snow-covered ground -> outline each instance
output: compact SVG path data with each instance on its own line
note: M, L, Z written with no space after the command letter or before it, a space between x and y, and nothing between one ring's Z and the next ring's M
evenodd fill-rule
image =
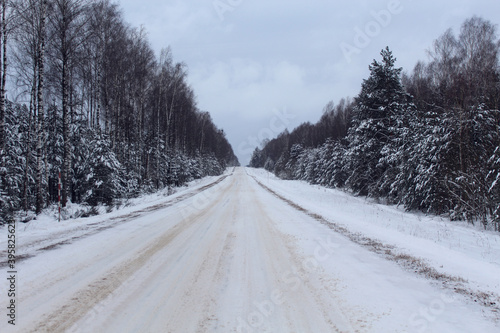
M399 207L380 204L366 198L356 197L343 191L316 186L299 181L285 181L262 169L247 169L247 173L282 198L298 205L311 214L318 214L321 220L334 225L334 229L340 229L351 238L358 239L363 244L374 242L378 245L383 244L382 251L375 247L366 246L379 253L389 249L392 255L386 256L411 270L420 271L423 275L440 282L441 286L445 287L465 296L471 301L485 305L484 313L494 318L500 319L500 234L482 230L481 226L473 226L464 222L456 222L442 217L430 216L419 213L409 213ZM411 261L415 265L407 265Z
M448 219L434 216L429 216L419 213L408 213L403 209L398 207L379 204L362 197L354 197L350 194L338 190L315 186L299 181L283 181L263 169L247 169L248 173L280 195L298 204L305 209L320 215L327 220L346 228L351 232L360 234L387 245L395 246L399 251L422 259L438 272L452 276L460 277L468 281L469 285L480 290L490 291L500 295L500 234L482 230L480 226L475 227L464 222L452 222Z
M53 206L47 209L35 219L27 223L16 223L16 237L17 245L16 249L18 257L32 256L37 250L63 243L93 234L129 220L148 212L167 207L194 195L215 184L229 175L233 169L227 169L222 176L212 176L192 181L181 187L162 190L156 193L142 196L124 201L120 207L114 207L112 211L106 213L106 207L100 206L96 208L99 214L91 217L70 218L84 211L88 211L90 207L69 203L67 208L62 210L62 220L58 221L57 207ZM5 262L5 256L7 245L2 244L7 242L7 237L2 237L0 241L0 265Z
M433 280L415 272L358 241L378 241L392 251L422 259L425 264L447 274L463 278L463 287L495 294L499 291L499 236L435 218L406 213L396 208L379 205L333 190L316 187L299 182L281 181L261 170L237 168L231 175L210 186L217 179L207 180L172 197L161 197L121 211L87 219L61 222L39 221L32 226L19 225L16 232L20 252L26 251L26 258L18 263L17 326L8 325L5 314L0 322L0 332L382 332L498 332L500 328L493 309L453 289L456 282L450 281L450 287L442 280ZM0 249L7 247L6 233L2 231ZM0 295L0 308L6 309L7 295ZM2 278L2 291L8 288L6 279ZM285 199L288 203L264 188L258 182ZM74 225L86 226L90 232Z

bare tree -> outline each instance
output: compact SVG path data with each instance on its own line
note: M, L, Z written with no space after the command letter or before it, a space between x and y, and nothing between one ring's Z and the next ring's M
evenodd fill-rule
M219 170L231 150L223 132L217 129L209 117L205 120L197 108L195 94L186 81L186 67L181 63L173 63L171 50L164 51L158 62L155 57L143 28L133 29L124 21L117 5L108 0L0 0L0 63L0 99L0 149L5 143L3 105L5 98L6 40L6 4L13 4L17 28L12 37L13 45L12 60L17 73L13 77L20 93L17 97L30 106L25 110L17 111L22 118L23 172L19 194L26 211L35 206L36 214L57 197L55 171L61 170L63 180L62 203L66 204L70 196L76 201L83 200L90 202L84 193L95 193L91 202L110 202L119 195L128 195L124 187L134 184L136 194L141 184L160 187L188 179L193 175L203 176L208 169ZM180 169L184 178L176 177Z
M498 60L499 44L495 25L479 17L475 16L463 22L458 40L457 51L460 62L460 72L463 78L462 97L466 105L476 105L482 103L487 103L490 108L498 108L498 101L497 86L499 82L498 75Z
M62 194L61 203L64 208L67 202L71 184L70 177L72 150L70 131L70 124L72 117L71 111L73 108L70 102L70 94L74 88L74 82L72 82L73 73L77 64L77 56L82 45L82 41L85 37L85 32L84 28L86 23L84 19L83 12L85 8L85 2L82 0L54 0L54 8L51 12L50 18L52 35L53 35L51 47L56 53L51 59L56 61L57 75L61 93L61 102L63 125L63 135L64 147L62 171Z
M456 104L456 94L452 91L456 84L456 75L458 68L457 41L451 29L448 29L444 34L435 41L432 49L427 51L432 61L429 65L429 72L431 76L433 85L440 95L440 104Z
M45 205L43 179L43 162L44 158L43 153L43 149L45 140L44 119L44 76L45 54L46 32L46 23L48 0L41 0L38 6L39 6L38 14L39 22L37 32L38 37L37 50L37 67L38 71L37 80L37 103L36 103L38 119L37 124L37 136L36 155L37 159L36 192L36 213L39 214Z
M17 30L15 35L17 52L16 58L18 73L18 82L24 89L24 93L30 95L30 126L31 124L31 116L33 114L36 143L36 171L33 177L35 180L35 196L36 214L40 213L45 204L44 159L45 130L44 117L44 78L46 27L46 20L48 8L48 0L27 0L25 1L16 1L14 7L16 16ZM27 194L29 175L25 175L24 193ZM31 153L29 144L26 152L28 164ZM27 199L25 199L25 206L27 206Z

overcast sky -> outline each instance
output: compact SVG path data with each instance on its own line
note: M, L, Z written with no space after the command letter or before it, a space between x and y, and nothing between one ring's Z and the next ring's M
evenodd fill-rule
M362 81L368 74L368 65L375 59L379 59L380 49L390 46L398 60L397 65L410 72L418 60L427 60L426 51L435 39L451 27L457 33L464 20L474 15L482 16L496 24L500 23L500 1L492 0L419 0L348 0L344 1L316 0L275 1L255 0L117 0L122 8L125 19L135 27L145 26L152 46L158 55L162 48L171 46L175 61L187 63L190 82L197 96L198 106L202 111L209 111L216 125L224 130L242 164L247 164L254 147L266 138L274 137L286 127L292 129L304 121L316 122L320 118L324 106L330 101L338 102L342 97L355 97L359 92Z

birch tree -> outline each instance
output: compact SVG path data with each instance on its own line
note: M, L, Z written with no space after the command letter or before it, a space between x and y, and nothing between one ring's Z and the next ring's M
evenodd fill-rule
M51 12L50 18L51 24L51 29L53 36L51 46L55 53L51 58L56 61L57 80L60 88L63 125L63 135L64 147L62 171L62 194L61 203L64 208L68 200L68 193L70 192L71 178L70 176L72 155L72 149L70 133L70 123L72 118L71 111L73 107L70 100L70 94L74 88L74 84L72 81L74 71L77 64L77 57L82 45L82 41L85 37L85 22L83 19L84 1L80 0L54 0L53 4L54 8Z

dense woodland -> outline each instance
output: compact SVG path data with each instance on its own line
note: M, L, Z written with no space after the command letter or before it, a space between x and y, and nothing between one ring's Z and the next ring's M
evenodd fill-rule
M150 45L144 30L131 27L125 22L117 5L107 0L0 0L0 213L0 224L11 218L16 211L34 211L38 214L46 207L58 199L58 173L62 175L62 206L70 202L92 205L103 204L112 205L116 199L133 197L144 191L154 191L208 175L219 175L226 167L239 163L223 132L214 125L209 114L198 109L194 92L187 82L187 69L184 64L174 62L171 50L167 48L157 58Z
M500 43L495 24L478 17L472 17L464 22L458 35L449 30L436 40L428 52L430 61L418 63L410 74L396 67L396 59L388 47L381 51L382 59L371 64L369 77L363 81L359 95L353 100L343 100L336 106L328 104L321 119L316 124L304 123L290 133L286 131L254 151L250 166L263 167L285 179L297 179L350 191L358 195L367 196L402 205L407 209L448 216L455 220L466 220L471 223L482 223L485 228L500 231L500 70L499 53Z

